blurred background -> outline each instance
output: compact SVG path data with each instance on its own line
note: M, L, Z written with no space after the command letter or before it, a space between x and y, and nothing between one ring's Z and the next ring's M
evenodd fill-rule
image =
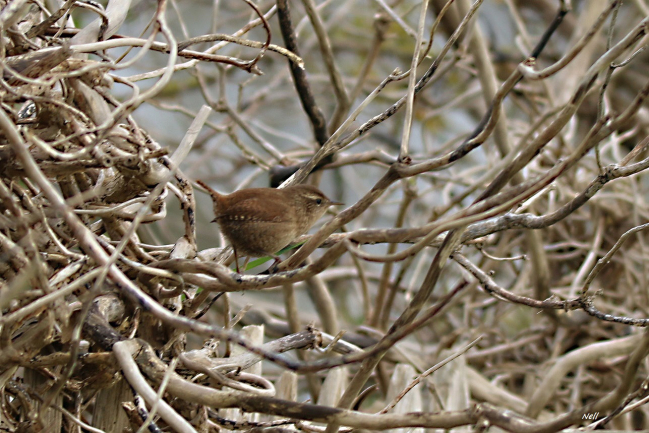
M330 209L311 233L345 209L357 209L356 216L343 218L328 241L309 256L308 266L347 237L351 244L324 270L297 282L215 296L217 291L189 281L181 291L171 278L144 285L133 262L119 262L126 275L168 309L183 314L205 308L202 322L220 326L264 324L265 341L271 341L309 325L351 343L360 351L378 342L395 323L404 328L422 311L430 318L380 356L364 384L377 386L355 401L354 408L374 414L383 408L419 374L452 354L463 354L420 383L396 411L462 411L484 402L529 418L539 430L563 416L565 427L587 425L630 430L649 429L646 406L646 338L640 329L649 314L647 218L648 70L646 1L498 1L331 0L282 2L230 0L157 2L146 0L124 4L125 20L107 33L106 41L149 37L162 15L181 52L170 66L169 37L157 32L158 50L143 49L140 42L114 48L87 46L85 62L103 63L113 86L89 85L108 103L110 125L67 95L68 78L55 69L32 79L47 80L55 95L91 117L83 123L94 144L80 143L62 126L56 138L43 135L45 104L22 84L2 100L6 111L15 114L31 100L37 107L35 126L14 126L28 143L34 135L65 154L111 139L118 124L134 148L119 151L141 156L162 149L173 155L204 104L212 110L179 167L182 176L166 181L165 212L138 226L123 256L151 268L172 257L190 262L227 245L215 223L210 196L197 188L182 184L200 179L222 194L250 187L278 186L311 159L340 127L335 147L306 180L345 205ZM37 38L27 31L64 5L53 0L31 5L4 37L7 62L22 54L58 46L104 12L113 24L110 4L77 5ZM65 192L69 181L82 196L84 179L90 189L119 171L127 184L136 178L147 186L114 202L100 195L72 205L77 214L148 197L156 184L97 163L95 152L85 154L88 170L48 172L48 161L57 167L64 158L31 150L50 180L70 203L75 194ZM296 401L334 406L361 367L356 364L310 374L298 373L294 386ZM165 361L206 344L205 336L177 330L164 320L132 334L151 342ZM123 230L113 229L102 214L88 214L83 221L99 240L114 246L125 237L132 218L115 216ZM34 345L14 366L37 371L32 357L70 349L54 329L52 339ZM303 69L292 72L280 23L279 15L289 13ZM39 322L45 313L39 310L1 323L8 348L23 333L28 317ZM415 80L422 80L411 109L401 100L415 93L407 75L384 83L390 75L408 72L421 34ZM21 165L0 153L5 185L27 179ZM2 305L4 316L17 312L42 296L47 290ZM257 373L275 382L287 369L266 361ZM64 299L86 305L100 295L89 290ZM73 260L69 257L42 274L48 282ZM450 229L463 234L451 249L440 248ZM196 245L186 256L173 256L183 237ZM310 362L330 356L308 351L291 359ZM91 406L92 396L67 388L64 392ZM127 314L113 323L126 324L128 315L142 306L125 301ZM76 241L59 235L73 252L87 254ZM3 273L3 291L15 285L15 273ZM201 271L174 268L175 276L208 275ZM307 100L305 87L296 88L294 72L305 83L314 99ZM40 189L28 183L24 190L36 199ZM592 411L617 389L619 397ZM247 271L247 275L263 274L268 264ZM501 423L498 427L516 432L516 423ZM529 59L539 41L545 41L536 58ZM492 200L480 210L474 203L488 197ZM61 147L62 134L70 136L70 147ZM15 31L32 43L20 46ZM642 360L625 371L632 355ZM257 12L265 15L270 31L263 27ZM460 423L454 431L469 431L469 423ZM3 149L13 146L5 130ZM259 56L268 37L272 46ZM532 72L557 67L537 77ZM56 378L68 371L57 365ZM224 356L224 343L214 353ZM188 224L189 208L196 221Z

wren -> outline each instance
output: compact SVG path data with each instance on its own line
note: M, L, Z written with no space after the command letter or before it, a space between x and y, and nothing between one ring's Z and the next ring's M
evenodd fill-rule
M343 204L331 200L315 186L301 185L290 186L283 189L267 188L252 188L239 190L229 194L220 194L198 179L197 183L208 191L212 198L215 216L214 222L218 223L224 236L233 247L237 272L239 272L238 260L239 254L247 257L244 269L250 257L272 256L278 261L277 252L288 245L296 238L310 229L331 205Z

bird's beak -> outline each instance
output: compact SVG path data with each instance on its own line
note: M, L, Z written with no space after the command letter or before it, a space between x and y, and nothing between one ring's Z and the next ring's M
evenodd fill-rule
M344 205L344 203L340 202L331 202L330 205Z
M217 222L217 218L215 218L209 222L213 223L216 223Z

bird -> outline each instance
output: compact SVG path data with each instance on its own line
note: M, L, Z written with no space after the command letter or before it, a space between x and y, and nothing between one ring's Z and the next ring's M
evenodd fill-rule
M238 262L239 255L246 256L244 270L250 258L268 256L275 258L276 264L281 260L276 254L296 238L309 230L324 214L330 206L343 204L331 200L317 187L303 184L291 186L282 189L270 188L252 188L242 189L229 194L221 194L199 179L196 183L204 188L212 198L215 217L212 221L218 223L222 233L234 250L236 271L240 273Z

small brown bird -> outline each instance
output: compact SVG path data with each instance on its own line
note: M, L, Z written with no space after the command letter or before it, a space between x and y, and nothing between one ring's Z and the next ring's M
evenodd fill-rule
M267 188L253 188L239 190L227 195L219 193L198 179L197 183L209 192L213 201L215 219L211 222L217 222L223 234L233 247L237 272L239 272L238 254L246 256L245 268L250 257L273 256L278 263L279 259L275 254L296 238L310 229L331 205L343 204L331 200L316 187L308 185L291 186L283 189Z

